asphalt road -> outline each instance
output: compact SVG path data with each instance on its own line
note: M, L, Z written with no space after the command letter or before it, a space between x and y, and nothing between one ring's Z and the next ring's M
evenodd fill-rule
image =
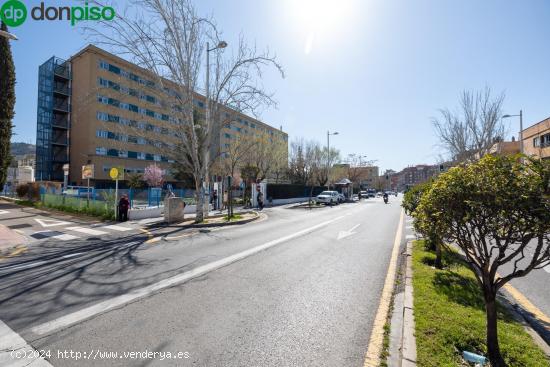
M195 233L169 233L171 241L148 242L150 235L132 233L126 236L110 236L74 241L43 241L25 255L0 263L0 319L36 349L51 351L50 363L56 366L90 365L97 366L307 366L362 366L388 265L401 210L396 199L386 206L379 198L363 202L313 210L275 208L266 210L267 218L247 225ZM170 352L180 358L168 359L166 353L140 359L146 352ZM140 352L141 356L126 356L124 352ZM164 235L172 229L163 229ZM77 352L82 360L76 361Z

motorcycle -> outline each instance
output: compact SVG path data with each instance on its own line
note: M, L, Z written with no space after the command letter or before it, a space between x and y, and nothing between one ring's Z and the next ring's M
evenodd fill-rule
M383 198L385 204L388 204L388 198L389 197L385 196Z

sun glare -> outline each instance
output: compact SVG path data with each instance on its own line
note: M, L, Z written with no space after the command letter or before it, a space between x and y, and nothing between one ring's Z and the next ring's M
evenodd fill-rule
M304 36L304 53L309 54L313 48L315 43L321 36L324 37L338 33L339 29L353 14L353 4L356 0L342 0L338 1L328 0L286 0L286 4L287 10L296 27Z

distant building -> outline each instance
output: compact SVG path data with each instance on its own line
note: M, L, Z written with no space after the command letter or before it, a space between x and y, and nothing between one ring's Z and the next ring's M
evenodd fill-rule
M396 190L403 191L418 184L423 183L440 173L440 165L416 165L414 166L407 167L401 171L395 174L396 178L394 180L396 186Z
M529 156L539 157L545 159L550 158L550 117L527 128L522 131L524 153Z

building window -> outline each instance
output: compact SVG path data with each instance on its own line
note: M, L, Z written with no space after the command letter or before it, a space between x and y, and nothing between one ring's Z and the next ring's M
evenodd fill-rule
M137 152L137 159L144 160L146 159L146 157L145 153L141 152Z
M97 147L96 150L96 154L99 155L106 155L107 153L107 149L103 147Z
M110 132L103 130L97 130L96 133L96 137L103 138L108 138L108 133Z

